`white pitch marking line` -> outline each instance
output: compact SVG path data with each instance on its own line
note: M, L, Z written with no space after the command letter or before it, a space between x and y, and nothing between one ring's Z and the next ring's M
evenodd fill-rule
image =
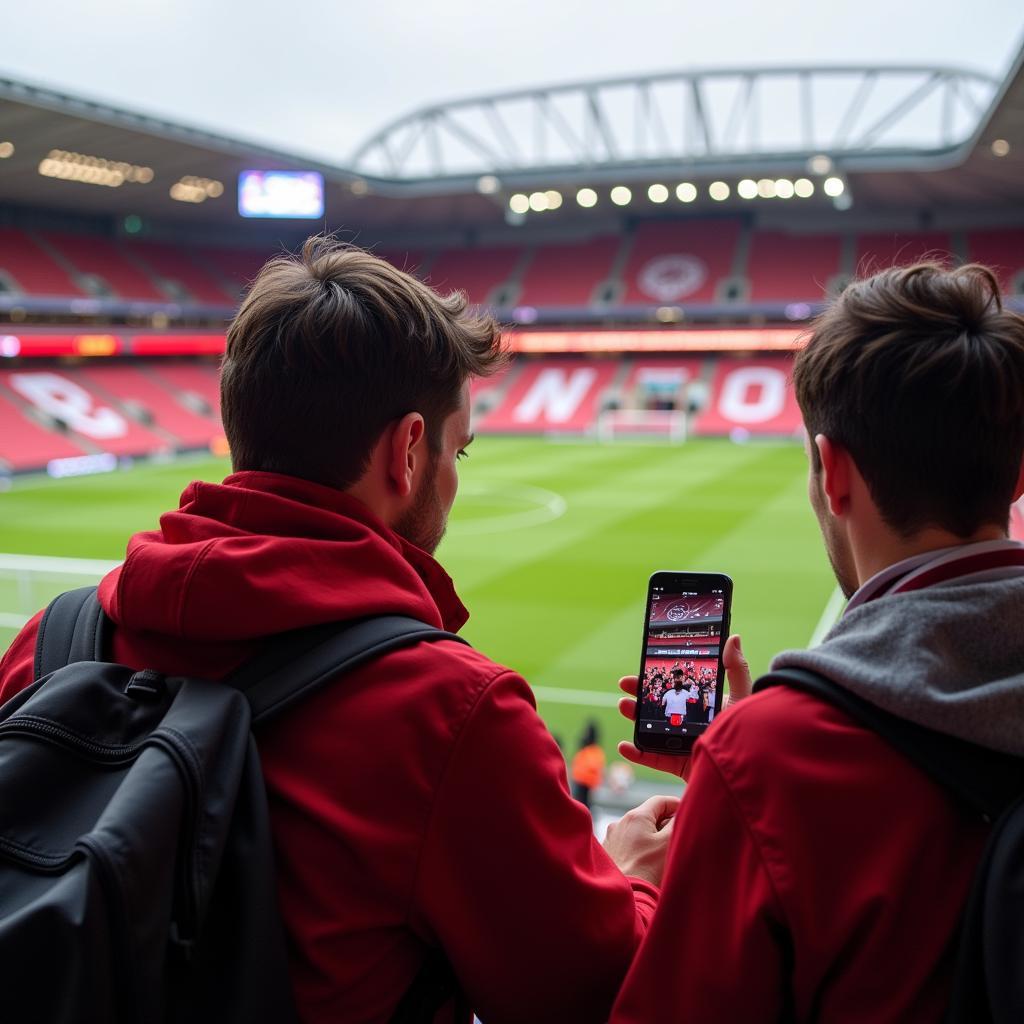
M538 699L556 703L603 707L616 707L620 693L611 691L596 691L540 686L532 686L533 692Z
M536 507L503 515L452 523L453 535L477 535L509 531L546 523L558 519L566 513L568 505L564 497L550 490L524 485L497 486L489 485L471 485L460 489L465 497L490 497L507 498L534 503Z
M810 639L808 646L812 648L820 644L828 632L838 619L847 601L838 585L832 593Z

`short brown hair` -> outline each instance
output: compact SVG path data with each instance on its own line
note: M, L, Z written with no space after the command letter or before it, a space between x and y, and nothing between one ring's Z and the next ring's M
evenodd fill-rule
M1024 452L1024 317L1002 308L997 279L988 268L975 264L954 268L927 262L886 270L851 284L816 322L808 343L796 359L793 373L796 396L810 437L823 434L846 449L854 460L888 525L906 537L932 524L966 538L988 523L1005 527ZM820 468L818 452L811 444L815 468Z
M388 424L414 410L424 416L430 450L439 450L443 420L458 407L465 378L495 372L504 362L499 327L491 316L468 313L466 296L458 292L442 297L412 276L364 250L323 236L308 238L299 256L282 256L267 263L256 278L228 332L221 378L222 415L235 469L286 473L344 489L360 479L373 448Z

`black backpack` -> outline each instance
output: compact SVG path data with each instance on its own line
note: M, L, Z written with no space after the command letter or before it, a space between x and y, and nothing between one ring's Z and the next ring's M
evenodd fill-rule
M961 919L951 999L945 1018L946 1024L1020 1024L1024 1019L1024 761L908 722L871 704L823 676L804 669L786 668L771 672L754 683L754 693L780 684L802 690L840 708L856 721L877 733L951 793L952 797L992 826Z
M389 616L316 627L273 638L265 652L223 683L137 670L103 661L110 625L91 587L61 595L48 607L38 632L34 683L0 707L0 1005L3 1018L19 1024L155 1024L163 1022L216 1022L220 1024L288 1024L296 1019L288 976L285 937L279 916L266 794L253 731L324 683L381 654L418 641L460 638L411 619ZM427 965L400 1004L395 1021L427 1020L455 989L450 972L436 960Z

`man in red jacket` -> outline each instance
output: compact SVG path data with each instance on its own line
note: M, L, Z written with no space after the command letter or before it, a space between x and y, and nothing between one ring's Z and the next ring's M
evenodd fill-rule
M518 675L457 642L437 642L399 650L317 692L274 724L259 744L270 803L283 918L289 935L294 992L303 1022L386 1022L427 961L441 955L452 967L463 999L490 1023L604 1020L654 909L677 800L657 797L626 816L603 848L594 840L590 815L568 795L564 759L537 714L531 690ZM223 414L235 472L221 484L192 483L157 530L132 537L124 563L100 583L100 600L114 623L113 660L168 673L222 677L252 656L266 637L295 628L386 613L407 615L455 631L468 619L448 576L430 554L440 541L457 486L456 463L470 444L468 380L502 364L498 330L492 319L467 314L463 295L443 297L368 253L311 239L300 258L274 261L260 273L229 332L222 378ZM23 629L0 665L0 701L29 684L39 615ZM468 1017L450 1007L447 1019Z
M810 668L902 719L1005 753L1024 756L1024 545L1007 539L1008 509L1024 488L1024 318L1001 308L997 281L987 268L922 265L888 271L850 286L819 321L794 366L794 385L809 437L809 493L837 579L850 603L819 648L779 655L772 665ZM831 704L780 686L755 695L715 724L695 749L690 780L677 819L659 907L612 1015L613 1023L822 1021L834 1024L940 1022L950 993L957 927L988 827L896 750ZM694 950L708 952L698 973L692 971ZM680 975L691 978L687 985L665 984Z

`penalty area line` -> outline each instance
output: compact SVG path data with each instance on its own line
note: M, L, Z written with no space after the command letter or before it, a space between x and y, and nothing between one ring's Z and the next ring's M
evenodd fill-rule
M820 644L828 632L838 619L847 601L838 585L833 591L807 645L812 648Z

